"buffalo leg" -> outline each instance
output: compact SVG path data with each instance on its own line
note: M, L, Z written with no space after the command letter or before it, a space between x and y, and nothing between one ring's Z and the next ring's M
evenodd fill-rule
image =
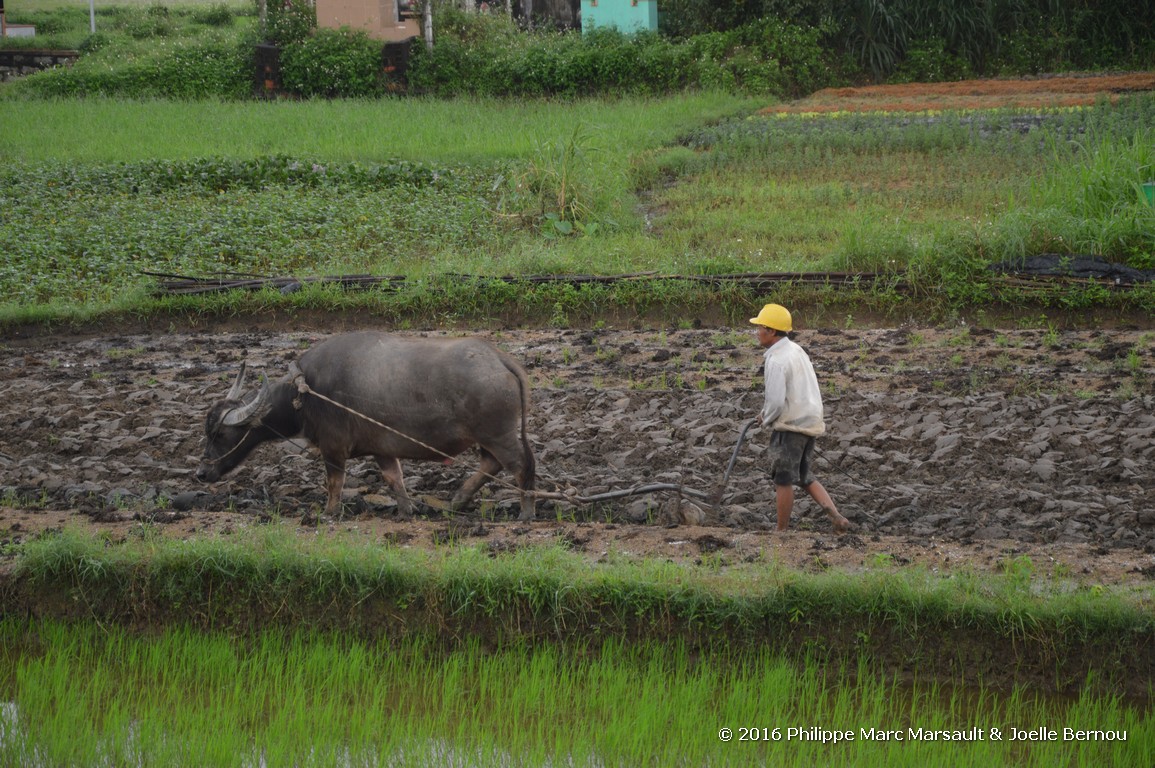
M506 470L512 474L520 491L520 502L521 512L518 519L522 521L530 521L534 519L536 511L534 494L536 473L535 458L523 436L511 450L495 454Z
M341 497L345 482L345 460L323 456L326 469L326 486L328 497L324 515L331 517L341 515ZM315 519L308 521L315 523Z
M404 480L400 461L396 458L377 456L376 458L384 481L392 490L398 501L398 518L403 519L408 519L412 517L413 507L404 485Z
M451 501L451 508L455 511L469 503L478 490L502 469L502 464L490 453L484 449L480 449L481 459L479 468L475 473L465 480Z
M521 512L518 520L529 521L535 519L536 510L534 493L535 487L535 465L532 455L528 455L528 462L519 467L514 473L517 484L521 492L520 499Z
M453 499L452 506L456 511L470 501L477 491L503 468L509 471L513 474L520 492L521 512L519 520L526 521L534 519L535 509L532 493L534 486L534 469L531 456L528 465L524 457L513 453L506 455L504 461L482 447L481 452L481 463L478 471L465 481Z

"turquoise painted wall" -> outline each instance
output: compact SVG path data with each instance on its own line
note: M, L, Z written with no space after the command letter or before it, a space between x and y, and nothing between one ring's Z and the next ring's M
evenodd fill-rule
M582 28L588 30L597 27L614 27L623 32L650 31L657 31L658 21L657 0L581 0Z

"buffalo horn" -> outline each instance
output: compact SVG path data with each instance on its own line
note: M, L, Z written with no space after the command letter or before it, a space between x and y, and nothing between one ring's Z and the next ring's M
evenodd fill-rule
M261 388L252 401L232 409L223 416L223 424L227 426L233 426L245 424L262 417L268 411L269 387L267 378L263 378Z
M226 400L240 400L243 394L244 381L246 373L247 361L242 361L239 373L227 396Z

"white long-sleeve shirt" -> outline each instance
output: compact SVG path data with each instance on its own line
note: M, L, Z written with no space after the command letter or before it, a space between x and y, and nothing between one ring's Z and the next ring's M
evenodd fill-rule
M765 402L761 412L762 424L776 430L797 432L813 436L825 433L824 413L820 389L811 361L803 349L788 338L782 338L766 349L764 356Z

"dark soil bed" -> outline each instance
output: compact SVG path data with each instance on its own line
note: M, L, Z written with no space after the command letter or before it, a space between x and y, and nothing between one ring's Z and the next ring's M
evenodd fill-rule
M881 561L946 569L1000 570L1013 560L1046 574L1098 583L1149 583L1155 576L1155 332L1138 328L1068 331L958 328L811 329L798 336L814 360L826 394L828 434L819 440L818 474L857 529L837 537L813 503L799 501L791 533L772 532L773 491L766 474L767 434L754 429L743 447L719 509L666 492L627 497L595 505L542 501L534 524L517 524L514 493L497 486L480 506L448 520L441 508L477 459L469 452L452 465L407 464L407 487L426 504L419 520L400 522L371 462L350 461L345 519L321 524L422 547L471 536L495 549L560 539L595 559L611 554L739 561L769 554L792 567L858 569ZM86 526L117 539L146 524L178 537L228 534L276 515L297 519L324 506L323 474L319 459L305 444L264 445L228 480L205 487L192 476L202 447L202 420L209 403L223 396L242 361L275 379L306 346L351 322L335 317L327 324L290 332L211 329L180 333L38 337L5 344L0 351L0 540L13 544L62 525ZM525 362L534 383L531 439L539 460L539 489L583 495L653 483L671 483L711 493L721 479L741 425L760 408L760 353L748 328L481 332Z

